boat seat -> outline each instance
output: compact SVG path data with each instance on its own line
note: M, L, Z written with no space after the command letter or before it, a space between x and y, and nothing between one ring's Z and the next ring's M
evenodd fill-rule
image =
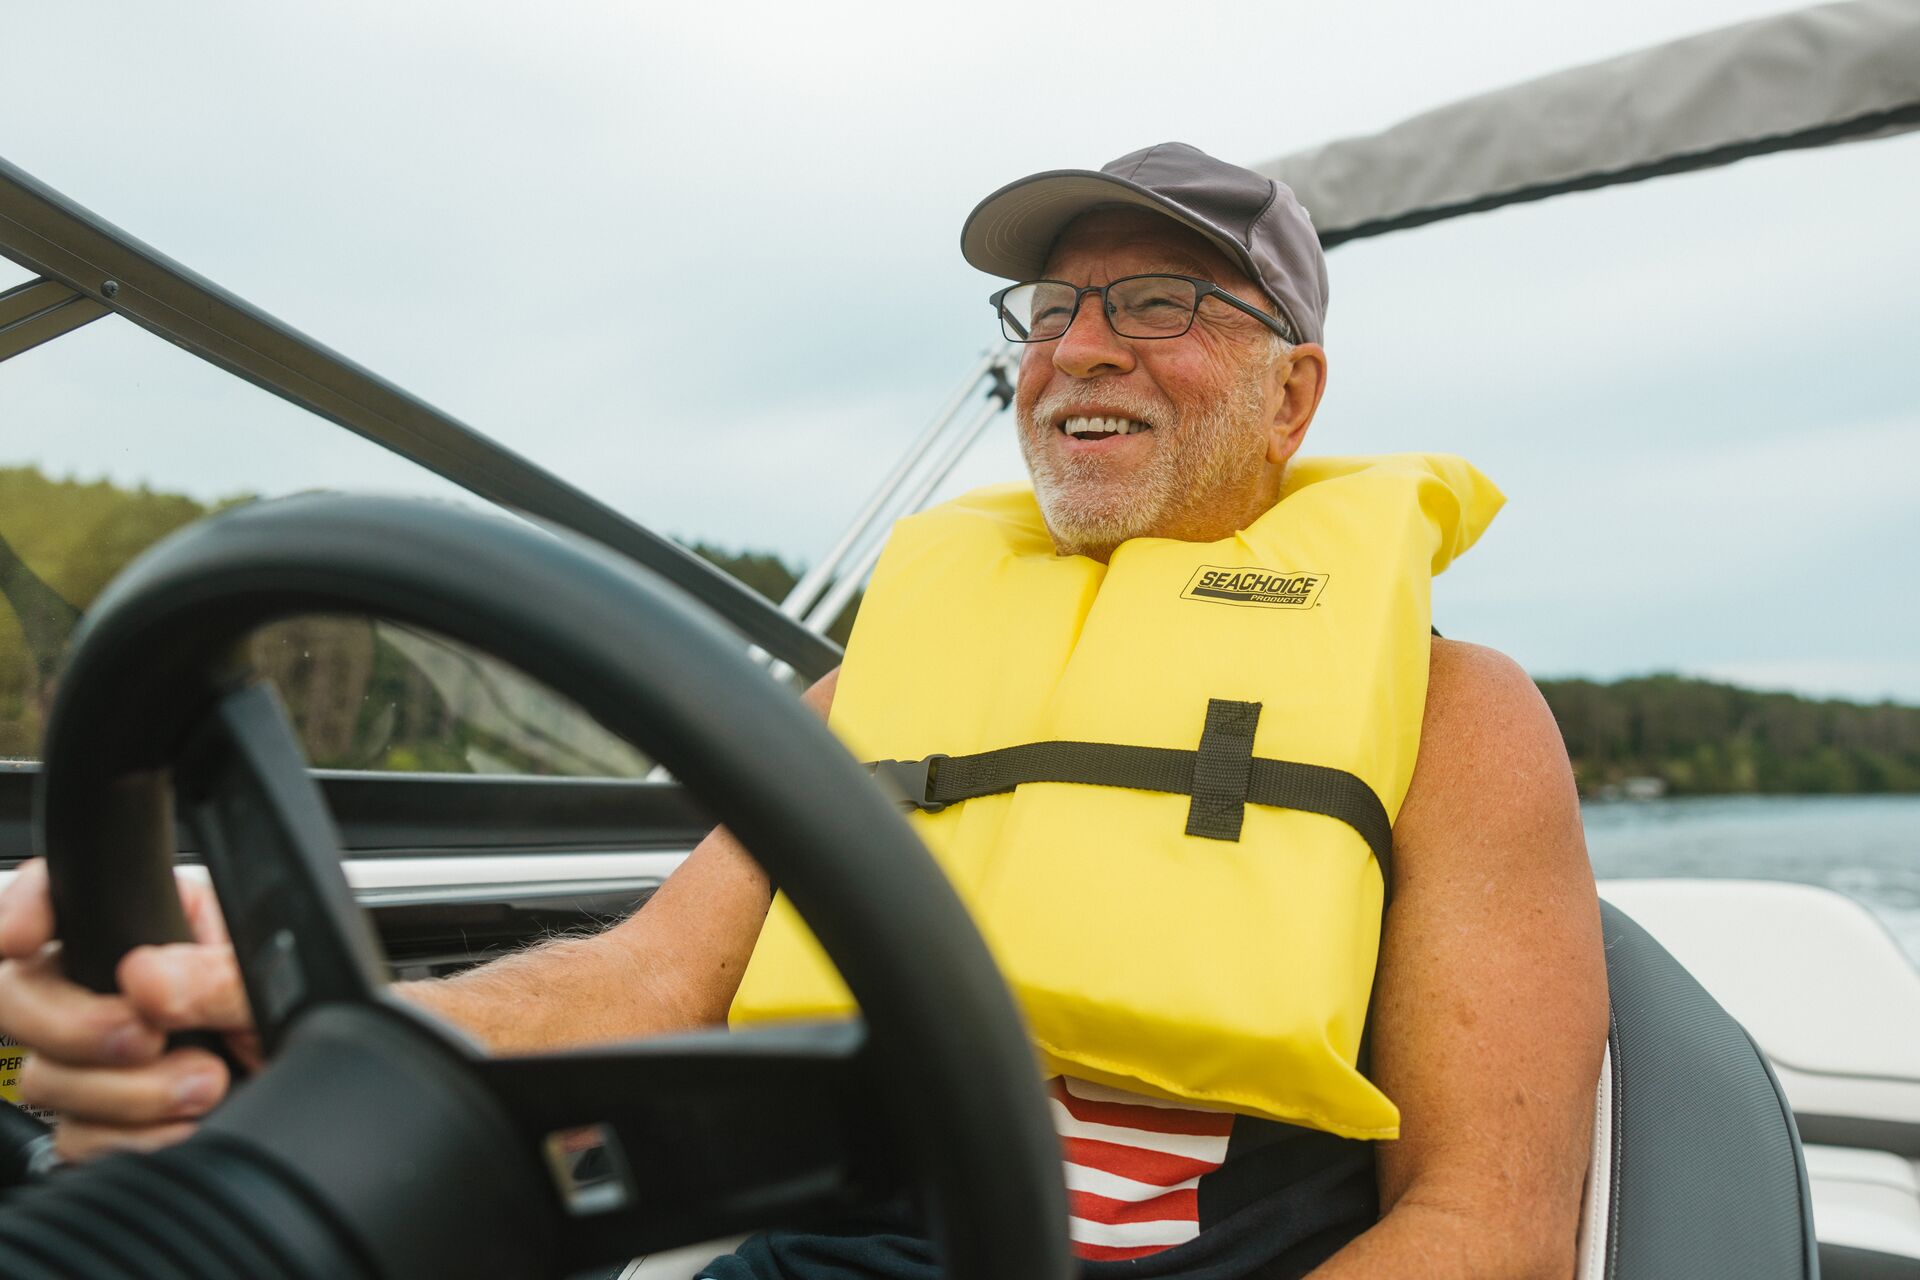
M1601 902L1612 1010L1609 1042L1596 1096L1594 1142L1582 1215L1577 1276L1582 1280L1817 1280L1819 1272L1808 1176L1794 1117L1769 1063L1743 1029L1660 944L1615 906Z

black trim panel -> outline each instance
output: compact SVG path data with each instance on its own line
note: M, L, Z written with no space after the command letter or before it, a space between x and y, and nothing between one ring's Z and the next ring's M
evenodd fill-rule
M1920 1258L1849 1246L1821 1242L1819 1247L1820 1275L1823 1280L1913 1280L1920 1272Z
M1783 1058L1775 1054L1769 1058L1776 1068L1784 1069L1795 1074L1828 1079L1885 1083L1908 1086L1920 1086L1920 1076L1809 1067ZM1876 923L1881 923L1876 916Z
M1819 1145L1885 1151L1913 1160L1920 1160L1920 1122L1867 1117L1820 1114L1801 1111L1795 1113L1799 1132L1804 1142Z
M345 849L360 857L421 852L512 852L543 848L640 850L688 848L704 836L713 825L678 783L629 780L315 772L342 834Z
M441 976L542 940L596 931L638 910L658 886L650 884L598 892L517 894L509 885L494 899L381 905L367 902L367 894L358 895L368 910L395 978L400 980Z
M562 850L682 850L698 842L712 826L678 783L628 780L314 772L341 833L343 850L357 858L430 854L482 855ZM0 762L0 865L10 865L32 855L33 788L40 769L35 763ZM189 857L197 852L190 832L179 829L176 848Z

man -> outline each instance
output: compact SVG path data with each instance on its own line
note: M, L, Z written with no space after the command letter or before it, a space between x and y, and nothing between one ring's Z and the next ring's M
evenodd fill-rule
M1042 582L1019 616L980 636L1015 664L1062 598L1067 651L1097 647L1089 619L1156 557L1252 555L1270 535L1338 561L1341 568L1264 562L1247 588L1233 565L1208 571L1121 614L1121 643L1178 607L1177 624L1240 646L1234 663L1144 645L1092 690L1125 750L1162 669L1176 664L1255 691L1322 687L1406 742L1401 763L1363 782L1391 813L1391 907L1380 924L1387 851L1349 808L1254 795L1245 764L1367 775L1357 757L1266 762L1257 747L1278 732L1370 756L1376 734L1226 696L1207 703L1200 755L1239 732L1240 795L1226 811L1202 807L1200 769L1187 796L1154 795L1150 784L1020 786L919 820L955 876L965 875L961 813L1015 841L1059 803L1083 804L1088 827L1158 804L1192 816L1161 843L1200 881L1219 873L1323 879L1338 902L1292 888L1250 904L1213 899L1290 947L1333 917L1343 953L1272 960L1264 938L1226 937L1213 949L1189 921L1170 958L1252 955L1223 990L1114 995L1124 1017L1108 1043L1042 1043L1069 1148L1077 1245L1092 1275L1569 1276L1607 1006L1598 912L1570 772L1554 722L1523 671L1491 650L1426 636L1424 576L1477 533L1470 468L1293 465L1326 385L1324 265L1308 220L1285 187L1172 143L1126 156L1099 172L1036 174L983 201L964 236L970 261L1022 282L995 297L1010 337L1025 342L1015 405L1033 496L1003 494L908 522L895 541L936 557L935 579L978 591L957 538L1024 529L993 580ZM33 1048L22 1092L66 1117L58 1139L68 1157L177 1140L226 1091L225 1071L210 1054L163 1047L168 1030L214 1026L244 1037L248 1013L212 906L198 893L189 904L201 943L131 952L120 968L121 996L95 996L62 980L42 870L25 868L0 904L0 1028ZM560 941L406 993L504 1052L715 1024L730 1010L776 1014L832 997L763 959L740 989L772 898L765 876L722 829L705 840L639 914L593 938ZM1060 963L1096 984L1142 946L1135 936L1028 963L1050 931L1102 913L1035 898L1024 853L998 894L963 883L1041 1031L1068 996L1036 971ZM932 597L904 609L883 561L846 665L806 694L849 737L882 736L888 654L871 638L914 623ZM911 1239L762 1240L713 1268L714 1276L926 1275L931 1260ZM1376 592L1398 639L1378 644L1350 608L1377 547L1413 548L1408 590ZM1201 1172L1089 1171L1127 1116L1146 1150L1211 1151ZM1168 1051L1167 1001L1210 1007L1239 1058ZM1261 1061L1264 1028L1239 1018L1240 992L1257 986L1285 1022L1310 987L1327 997L1270 1041L1283 1071ZM1062 703L1066 676L1016 695L993 662L967 705ZM799 928L776 911L763 950L798 946ZM1241 837L1291 823L1300 847ZM1379 659L1335 678L1353 648ZM1378 972L1367 1000L1372 931L1379 930ZM1304 651L1321 653L1327 669L1290 667ZM1124 855L1135 839L1124 825L1107 843ZM1103 1017L1100 1005L1069 1011L1082 1024ZM1280 618L1336 631L1266 628ZM1126 907L1124 874L1106 901Z

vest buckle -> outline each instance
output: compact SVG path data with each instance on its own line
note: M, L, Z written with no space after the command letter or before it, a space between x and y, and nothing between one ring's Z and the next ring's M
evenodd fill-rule
M874 777L892 796L903 812L915 810L936 814L948 806L946 802L935 799L933 793L940 764L949 758L945 754L934 754L917 761L885 760L872 762L867 766Z

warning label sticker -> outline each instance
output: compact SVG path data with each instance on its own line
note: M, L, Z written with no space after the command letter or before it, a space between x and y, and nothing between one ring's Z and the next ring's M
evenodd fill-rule
M43 1119L51 1119L50 1114L21 1102L19 1091L19 1077L26 1058L26 1051L4 1035L0 1035L0 1098L21 1108L31 1114Z

